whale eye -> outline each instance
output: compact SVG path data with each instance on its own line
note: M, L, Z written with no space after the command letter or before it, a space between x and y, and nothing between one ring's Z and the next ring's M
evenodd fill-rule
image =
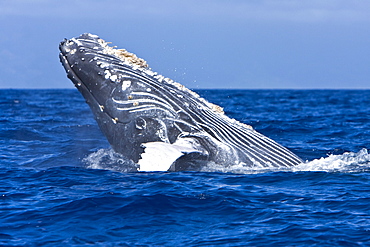
M136 124L135 126L136 128L141 130L146 128L146 120L140 117L136 119Z

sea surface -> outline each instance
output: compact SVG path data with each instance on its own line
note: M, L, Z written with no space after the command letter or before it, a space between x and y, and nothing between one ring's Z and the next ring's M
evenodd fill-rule
M197 90L199 94L208 100L223 107L227 115L252 126L258 131L287 147L306 161L294 168L275 170L253 170L237 167L226 169L212 167L202 172L161 172L143 173L135 172L125 158L113 152L98 127L88 106L77 90L0 90L0 246L222 246L370 246L370 90Z

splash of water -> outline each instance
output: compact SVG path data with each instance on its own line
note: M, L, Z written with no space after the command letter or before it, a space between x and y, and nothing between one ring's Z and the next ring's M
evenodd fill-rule
M355 172L370 171L370 155L365 148L356 153L352 152L347 152L340 155L330 155L327 157L323 157L319 159L315 159L311 161L303 163L297 166L292 167L292 171L321 171L334 172L338 171L339 172Z
M94 169L100 169L117 171L122 172L135 172L137 171L138 165L133 162L133 161L126 158L122 155L115 152L111 149L99 149L99 150L95 152L90 154L82 160L87 166L87 168Z
M331 155L310 161L305 162L293 167L283 168L269 168L249 167L241 165L224 166L213 162L209 162L205 163L202 172L218 172L227 173L250 174L269 172L283 172L281 171L290 172L313 171L336 172L361 172L370 171L370 155L367 149L363 149L356 153L352 152L347 152L340 155ZM111 149L101 149L88 155L83 161L87 166L87 168L96 169L102 169L123 172L138 172L138 165L120 154L116 153Z

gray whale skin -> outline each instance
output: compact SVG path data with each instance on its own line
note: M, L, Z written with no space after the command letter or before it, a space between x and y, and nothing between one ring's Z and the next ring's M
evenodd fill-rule
M256 131L250 126L239 122L226 116L221 107L210 103L182 85L152 71L144 60L125 50L112 47L98 36L86 33L78 37L62 41L59 46L60 52L60 59L69 77L83 96L90 107L101 130L108 140L114 151L121 154L137 163L140 171L199 171L207 164L215 164L227 167L237 165L242 167L261 168L288 167L299 164L302 160L286 148Z

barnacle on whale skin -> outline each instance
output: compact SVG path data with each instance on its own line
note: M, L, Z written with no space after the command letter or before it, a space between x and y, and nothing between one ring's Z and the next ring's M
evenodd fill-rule
M128 52L126 49L115 49L116 47L117 46L111 47L107 45L111 42L106 42L102 39L99 39L99 41L105 49L104 50L105 53L110 55L114 55L122 60L139 66L144 68L148 68L149 67L147 63L144 59L140 58L139 58L133 53Z

